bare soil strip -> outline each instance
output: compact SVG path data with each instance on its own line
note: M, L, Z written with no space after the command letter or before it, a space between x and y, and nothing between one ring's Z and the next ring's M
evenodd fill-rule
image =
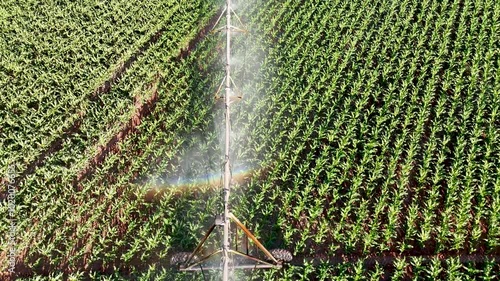
M80 182L95 172L96 167L100 165L105 159L108 154L112 152L118 152L118 144L130 134L136 131L136 129L142 122L142 117L149 115L154 108L158 98L158 86L161 76L157 74L153 83L151 83L147 88L154 88L151 96L142 103L136 99L135 105L135 111L131 118L127 123L123 124L119 132L110 139L105 146L99 146L97 154L92 159L73 181L73 186L77 187L81 190Z
M124 62L119 65L108 79L95 89L89 97L90 102L91 101L99 102L98 96L100 95L109 93L112 88L141 55L151 47L162 35L166 29L162 28L156 32L135 52ZM71 137L76 133L80 132L80 127L86 114L86 113L81 110L72 125L64 130L61 136L53 140L49 145L47 149L39 154L35 160L28 164L27 168L14 180L18 184L26 179L26 177L34 172L37 167L43 164L48 155L58 151L62 148L62 144L64 140Z
M118 153L118 144L131 134L137 132L137 128L142 122L143 118L147 117L153 112L159 97L158 94L158 88L161 84L164 78L157 74L156 78L147 88L154 89L152 95L145 101L142 104L136 100L135 107L135 112L132 116L131 119L126 122L119 132L110 139L105 146L99 147L98 152L80 173L73 182L74 187L80 188L79 183L92 175L95 171L105 160L110 153ZM213 27L218 17L219 13L216 13L210 20L187 45L180 52L173 60L178 61L185 59L189 55L199 42L207 36Z
M80 182L86 178L91 177L95 171L97 166L101 165L109 154L118 152L118 144L129 135L136 132L144 117L150 115L154 110L158 98L158 86L162 81L162 77L158 74L153 81L149 84L148 88L153 90L150 97L143 102L136 98L135 108L135 112L129 120L123 124L121 130L108 141L106 145L101 147L99 151L79 174L73 185L78 187ZM165 29L162 29L154 34L142 47L114 72L112 76L105 82L98 87L89 98L94 101L98 101L98 96L109 92L114 84L118 82L119 80L131 65L153 44L160 38ZM18 183L26 178L26 176L34 172L37 167L44 162L45 158L50 154L60 150L64 139L68 138L77 133L85 115L82 111L73 125L65 131L63 135L52 143L47 150L42 153L36 160L29 164L29 167L16 179L16 183ZM16 271L14 276L7 272L0 272L0 280L13 280L17 277L28 277L37 274L47 275L57 269L47 264L42 264L36 269L32 268L29 264L25 264L26 250L24 254L17 257ZM182 49L176 57L172 57L172 60L179 61L186 58L196 46L201 41L209 34L220 13L218 11L209 21L186 46ZM82 268L74 268L63 272L66 274L79 270L85 270L88 268L83 266Z

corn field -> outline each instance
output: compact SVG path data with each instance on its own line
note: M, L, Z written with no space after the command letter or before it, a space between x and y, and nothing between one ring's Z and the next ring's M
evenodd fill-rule
M234 36L235 80L243 96L234 107L232 148L235 162L250 168L244 175L235 177L232 209L267 247L290 249L295 259L282 270L237 272L237 280L498 280L500 273L500 2L489 0L405 0L347 1L239 0L236 10L249 33ZM0 5L0 143L0 171L4 180L10 166L15 169L16 275L9 274L7 259L10 220L7 202L7 184L2 184L0 196L0 279L39 280L204 280L202 275L179 273L167 264L172 253L192 250L213 220L220 203L220 185L206 179L208 173L219 172L222 158L220 137L223 113L215 93L223 76L223 33L209 32L220 12L221 1L150 0L4 1ZM207 279L218 280L217 272L210 272Z

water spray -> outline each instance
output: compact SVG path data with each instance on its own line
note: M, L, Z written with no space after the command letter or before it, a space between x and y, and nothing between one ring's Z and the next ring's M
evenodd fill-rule
M244 224L231 213L230 206L230 195L232 179L231 171L230 150L231 128L230 110L232 102L241 99L241 95L234 95L233 88L238 90L231 76L231 32L246 32L246 30L232 25L232 15L243 25L240 19L233 9L231 0L226 0L226 6L215 24L216 27L224 15L226 16L226 25L216 30L225 30L226 34L226 53L225 76L216 94L217 97L225 84L225 94L224 98L225 112L225 141L224 164L223 189L223 203L224 209L222 215L217 215L214 222L193 252L187 253L178 253L173 255L171 259L171 263L177 266L180 271L201 271L211 269L222 269L222 281L229 281L230 270L235 269L260 269L281 268L284 262L289 262L292 258L291 252L281 249L267 250L257 238L246 228ZM220 249L216 250L201 257L198 256L202 251L203 246L209 237L216 228L223 229L222 241ZM265 256L266 261L249 253L249 246L250 242L260 250ZM231 244L231 221L235 226L235 247L233 248ZM243 232L243 237L240 242L242 244L238 250L238 231ZM220 256L220 265L213 261L216 256ZM234 264L234 257L238 257L238 264Z

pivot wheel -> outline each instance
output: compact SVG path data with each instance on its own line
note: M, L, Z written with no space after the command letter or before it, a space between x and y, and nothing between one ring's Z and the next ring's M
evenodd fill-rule
M269 251L274 258L279 261L284 262L290 262L293 258L293 257L290 251L283 249L273 249Z
M192 253L190 252L178 252L180 253L175 253L171 258L170 264L173 265L177 266L183 264L187 262L189 258ZM199 258L196 256L194 256L191 261L195 261Z

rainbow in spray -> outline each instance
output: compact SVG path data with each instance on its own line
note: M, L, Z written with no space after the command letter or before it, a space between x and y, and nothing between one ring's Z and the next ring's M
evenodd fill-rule
M221 172L212 172L192 178L186 177L168 178L161 182L155 181L151 181L145 184L148 188L146 196L146 200L149 201L153 200L165 192L174 193L180 193L196 191L203 191L216 190L220 189L223 183L223 180ZM253 166L247 165L245 166L240 166L232 170L232 177L233 185L243 185L258 174L260 174L263 169L256 168Z

